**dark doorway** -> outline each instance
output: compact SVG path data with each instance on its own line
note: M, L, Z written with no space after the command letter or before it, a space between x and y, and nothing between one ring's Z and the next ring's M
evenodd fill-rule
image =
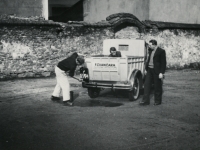
M78 0L80 1L74 0L73 2L69 0L68 1L70 2L67 2L67 0L65 0L65 4L63 0L57 1L56 2L53 0L49 0L49 20L52 20L56 22L63 22L65 23L69 21L83 21L83 0ZM59 3L60 1L60 5Z

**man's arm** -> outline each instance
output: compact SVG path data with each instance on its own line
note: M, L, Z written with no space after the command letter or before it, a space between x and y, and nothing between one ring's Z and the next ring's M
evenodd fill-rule
M75 69L77 68L72 68L71 70L70 68L69 75L71 77L75 76L74 75Z

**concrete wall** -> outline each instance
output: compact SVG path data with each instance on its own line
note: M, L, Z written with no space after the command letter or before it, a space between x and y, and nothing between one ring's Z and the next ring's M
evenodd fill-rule
M106 17L112 14L117 13L123 12L128 13L134 14L135 16L141 20L145 20L149 18L149 0L85 0L84 3L84 21L97 22L97 21L106 20Z
M112 14L121 12L130 13L136 16L140 20L145 20L160 21L180 23L189 23L200 24L200 0L84 0L84 21L95 22L101 21L106 19L106 17ZM68 6L66 7L73 5L80 0L0 0L0 14L15 14L18 16L26 17L31 16L42 16L48 19L48 6L55 5L59 5L57 4Z
M70 7L79 1L80 0L0 0L0 14L15 14L18 16L22 17L37 16L41 16L45 18L46 19L48 19L50 13L51 16L51 8L54 6Z
M174 22L177 23L189 23L200 24L200 0L150 0L150 7L149 16L149 20L156 21Z
M42 16L46 18L47 9L45 5L49 4L48 3L48 0L0 0L0 14L17 14L15 15L24 17L35 16Z

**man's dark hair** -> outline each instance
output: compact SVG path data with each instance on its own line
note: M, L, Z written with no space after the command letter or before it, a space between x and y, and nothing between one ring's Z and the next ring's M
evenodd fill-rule
M157 41L153 39L148 42L153 44L151 45L157 45Z
M115 47L111 47L110 49L110 53L112 51L116 51L116 48Z
M81 65L85 62L85 61L83 57L79 56L78 55L77 60Z

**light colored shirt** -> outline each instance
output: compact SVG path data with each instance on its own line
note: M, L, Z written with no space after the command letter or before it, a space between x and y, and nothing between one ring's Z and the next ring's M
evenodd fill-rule
M154 68L153 62L153 58L155 53L157 49L157 47L152 51L151 56L149 62L148 68L149 67L150 68Z

